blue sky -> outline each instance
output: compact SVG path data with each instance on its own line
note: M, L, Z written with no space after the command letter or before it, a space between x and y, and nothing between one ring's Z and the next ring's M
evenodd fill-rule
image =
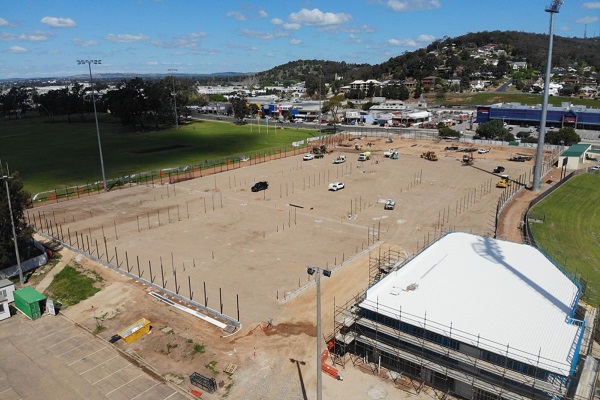
M316 59L377 64L408 51L413 51L445 36L452 37L485 30L514 30L547 34L550 16L544 10L552 0L283 0L276 1L230 0L102 0L0 0L0 78L68 76L87 72L87 68L76 64L76 59L101 59L103 64L92 67L95 73L167 73L170 68L180 73L259 72L287 62L302 59ZM571 37L583 37L586 24L588 37L600 35L600 1L566 0L555 18L555 34Z

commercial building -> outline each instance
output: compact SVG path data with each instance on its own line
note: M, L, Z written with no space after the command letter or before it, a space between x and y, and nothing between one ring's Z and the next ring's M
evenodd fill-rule
M533 125L538 125L541 120L542 105L528 106L518 103L504 103L495 105L483 106L477 106L477 123L483 123L492 120L501 120L510 124L519 124L523 123ZM600 129L600 109L588 108L585 106L576 106L564 101L560 107L552 106L548 106L547 115L547 125L559 128L567 126L582 129Z
M370 288L362 296L336 311L336 330L329 343L339 360L349 358L357 362L367 362L437 388L447 393L468 399L500 399L513 400L566 398L575 378L585 327L584 321L575 317L581 291L580 284L570 277L535 247L462 233L449 233L405 263L380 262Z

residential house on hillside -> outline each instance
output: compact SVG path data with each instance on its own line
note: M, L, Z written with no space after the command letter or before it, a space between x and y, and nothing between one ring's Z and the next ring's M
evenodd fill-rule
M527 69L527 65L528 65L526 61L516 61L512 63L512 66L513 70L520 70Z

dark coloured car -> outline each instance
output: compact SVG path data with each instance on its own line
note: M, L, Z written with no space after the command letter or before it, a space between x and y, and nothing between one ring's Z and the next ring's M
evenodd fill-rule
M252 192L256 192L260 191L265 190L268 188L268 182L264 181L259 181L252 186L251 190Z
M497 166L494 170L493 172L496 173L501 173L505 171L505 167L501 166Z
M314 154L314 157L315 159L324 158L324 155L321 153L316 153L318 154Z

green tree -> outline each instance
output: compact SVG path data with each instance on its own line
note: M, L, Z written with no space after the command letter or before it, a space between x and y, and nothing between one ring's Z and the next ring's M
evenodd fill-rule
M248 115L248 108L246 98L241 96L240 97L236 96L229 99L232 107L234 116L238 119L239 122L242 122L244 118Z
M18 171L12 174L8 180L0 179L1 188L0 193L0 269L9 267L16 264L16 255L14 245L12 230L11 216L9 211L6 187L6 181L8 184L8 191L10 195L10 199L18 246L20 255L25 254L25 250L26 244L31 238L33 231L26 223L24 219L24 211L27 207L31 195L23 190L23 183ZM0 176L4 175L4 172L0 171Z
M486 139L499 139L505 137L509 134L508 130L504 128L502 120L490 120L490 121L480 124L476 130L476 134Z
M343 94L339 94L329 99L323 103L322 112L324 114L330 113L333 122L339 122L337 115L339 110L342 106L342 102L343 102L345 98Z
M572 127L564 127L557 131L548 131L545 136L545 143L556 145L561 145L570 146L580 142L581 138Z

